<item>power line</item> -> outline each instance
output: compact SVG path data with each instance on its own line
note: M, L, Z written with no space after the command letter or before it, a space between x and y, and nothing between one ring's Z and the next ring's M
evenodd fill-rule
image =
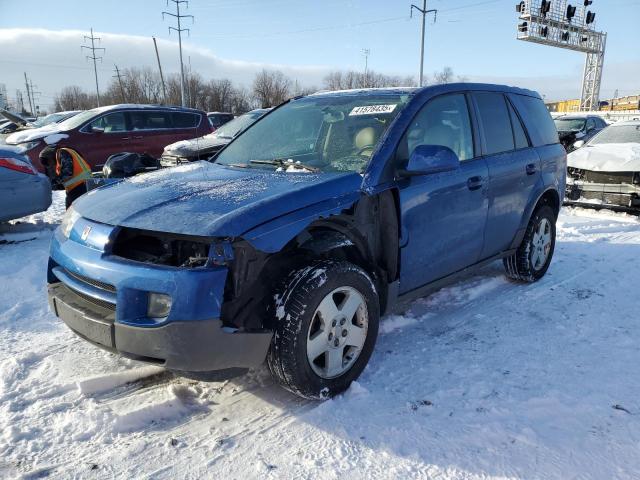
M194 21L194 15L188 15L180 14L180 5L185 3L188 9L188 0L167 0L167 6L169 1L172 1L176 6L176 13L174 14L169 12L163 11L162 16L168 15L174 17L177 21L177 28L169 25L169 33L173 30L178 33L179 41L179 56L180 60L181 82L181 106L185 106L184 76L184 68L182 52L182 48L181 35L183 31L190 33L190 29L181 27L181 19L190 17Z
M81 50L84 49L91 50L91 55L87 55L86 59L93 59L96 88L97 102L97 106L100 107L100 98L98 80L96 60L100 60L102 63L102 57L96 57L96 50L100 50L105 51L105 48L95 46L95 41L100 41L100 37L95 37L93 34L93 30L91 27L91 36L84 36L84 40L91 40L91 46L83 45L81 46Z

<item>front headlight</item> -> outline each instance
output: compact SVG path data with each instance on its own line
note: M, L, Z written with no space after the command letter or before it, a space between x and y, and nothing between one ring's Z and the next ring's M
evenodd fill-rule
M40 144L39 140L35 141L21 143L16 145L17 147L20 151L22 153L26 152L34 148Z
M80 217L80 216L74 209L72 205L67 211L65 215L62 220L60 227L62 233L65 238L69 238L69 236L73 227L76 222Z

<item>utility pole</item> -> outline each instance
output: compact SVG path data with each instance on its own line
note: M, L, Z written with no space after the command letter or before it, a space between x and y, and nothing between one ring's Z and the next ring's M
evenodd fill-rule
M364 78L364 88L368 88L368 57L370 54L370 49L367 48L362 50L365 59Z
M119 72L118 66L114 64L116 75L113 75L112 78L117 78L118 80L119 85L123 103L126 103L126 98L123 86L121 76L125 76Z
M152 37L153 39L158 66L161 80L162 84L164 103L166 104L167 102L166 87L164 80L163 73L160 60L156 39L155 37Z
M437 9L433 9L427 10L426 0L423 0L423 8L420 8L412 3L410 11L410 17L412 17L413 10L414 8L419 11L422 15L421 43L420 52L420 65L419 82L419 86L422 87L423 86L424 70L424 53L425 31L425 25L426 15L430 13L434 13L434 24L437 18Z
M176 14L164 11L162 12L163 18L166 14L177 19L177 28L175 27L169 26L169 33L173 30L178 33L179 41L179 56L180 60L181 82L181 105L185 107L185 91L184 84L185 80L184 75L184 67L182 53L181 33L184 31L190 33L190 29L181 27L181 19L189 17L194 21L194 15L184 15L180 14L180 4L186 4L188 9L188 0L167 0L167 6L169 1L175 3L176 7Z
M39 107L36 103L36 95L40 96L42 92L36 91L34 91L34 86L32 80L32 79L29 80L31 93L31 98L33 102L33 107L34 111L32 111L33 116L38 116Z
M93 60L95 79L96 86L97 104L98 108L100 105L100 98L98 81L96 60L102 61L102 57L96 57L96 50L100 50L105 51L105 48L95 46L95 40L100 41L100 38L93 35L93 30L91 27L91 36L84 36L84 40L91 40L91 46L85 45L81 45L81 50L84 49L91 50L91 55L87 55L86 58Z
M30 110L32 115L34 114L34 108L31 96L29 83L26 72L24 72L25 81L25 85L27 93L29 105Z

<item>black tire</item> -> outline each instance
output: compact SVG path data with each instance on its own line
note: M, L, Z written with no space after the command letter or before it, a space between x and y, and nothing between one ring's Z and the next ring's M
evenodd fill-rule
M361 268L351 263L343 261L320 260L291 272L276 290L272 303L269 308L270 316L274 319L275 331L267 359L267 364L274 379L286 389L299 396L312 399L325 399L345 391L364 369L371 355L377 338L379 321L379 302L375 287L369 275ZM312 327L312 322L317 322L316 311L322 300L336 290L344 287L355 289L366 303L367 323L366 336L362 347L349 369L336 377L324 378L316 373L307 357L307 339Z
M517 281L530 283L538 280L544 276L548 269L554 253L556 236L556 217L554 211L549 205L544 204L537 208L531 218L522 241L515 254L503 259L507 277ZM534 265L532 258L537 247L534 243L534 236L541 224L545 219L548 223L551 237L551 241L548 254L545 261L542 265Z

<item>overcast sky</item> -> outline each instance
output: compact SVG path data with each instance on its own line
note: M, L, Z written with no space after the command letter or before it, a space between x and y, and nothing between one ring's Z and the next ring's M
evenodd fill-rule
M331 69L364 69L363 49L370 49L369 68L386 73L418 76L420 23L418 18L409 19L410 1L366 0L191 0L187 13L195 15L195 22L186 22L191 31L184 43L185 62L206 78L228 78L249 86L256 71L262 68L278 68L307 86L321 86L324 75ZM93 70L80 48L84 36L92 26L106 51L98 70L100 85L105 86L111 79L114 67L156 66L151 36L157 36L163 67L167 73L178 72L179 66L175 32L169 35L170 18L162 19L161 11L167 8L164 0L111 0L107 2L28 0L0 0L0 83L5 83L11 99L17 88L24 89L24 71L28 74L41 93L39 103L47 108L62 86L73 84L94 90ZM425 71L429 74L446 66L472 80L506 83L536 89L548 99L575 98L579 96L584 54L517 41L515 35L517 20L514 0L429 0L428 7L439 9L437 22L427 24ZM595 0L591 8L597 12L597 28L609 32L601 98L611 97L617 88L620 95L640 93L640 30L637 25L640 0Z

